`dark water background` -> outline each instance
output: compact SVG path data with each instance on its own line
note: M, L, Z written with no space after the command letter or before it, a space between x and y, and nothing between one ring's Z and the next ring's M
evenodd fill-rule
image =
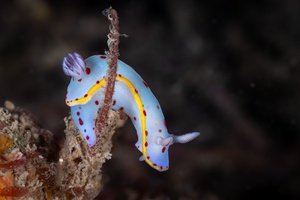
M133 67L145 79L160 102L167 120L169 131L176 134L192 131L200 131L202 135L197 140L184 145L173 145L170 150L170 169L163 173L157 172L137 159L141 155L134 145L137 138L132 125L129 121L125 127L119 130L114 138L113 159L107 162L103 170L104 188L98 199L202 199L206 200L289 199L300 199L300 166L299 162L300 142L299 110L300 94L300 1L292 0L287 1L273 0L240 1L236 0L200 1L187 0L181 1L141 1L135 0L116 3L102 1L14 0L16 1L0 1L0 101L9 100L33 113L43 126L58 135L63 135L64 124L62 118L68 115L69 110L64 101L69 78L64 75L61 69L62 58L68 53L76 51L86 58L94 54L102 54L107 47L108 21L100 12L111 5L119 12L121 33L129 34L129 38L121 38L120 49L120 59Z

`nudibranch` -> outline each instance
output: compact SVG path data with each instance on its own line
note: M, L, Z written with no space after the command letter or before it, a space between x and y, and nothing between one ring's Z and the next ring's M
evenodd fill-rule
M176 136L168 133L165 119L158 101L151 91L148 85L130 66L119 60L115 85L115 90L113 96L113 100L111 103L111 109L122 111L129 116L138 134L138 139L136 146L142 154L140 160L145 161L152 167L159 171L166 171L169 167L168 148L174 143L185 143L191 141L201 133L197 132L188 133L180 136ZM86 140L89 146L93 146L96 142L95 127L95 123L99 109L102 105L106 80L105 79L106 73L108 69L107 58L105 55L95 55L90 57L85 60L77 53L72 53L65 57L62 64L64 73L69 76L71 76L71 80L67 90L66 100L66 104L71 107L71 115L76 125Z

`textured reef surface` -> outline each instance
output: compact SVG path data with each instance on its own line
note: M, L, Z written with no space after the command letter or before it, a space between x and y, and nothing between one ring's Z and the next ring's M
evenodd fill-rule
M65 142L59 147L55 141L55 138L51 132L40 127L32 115L24 110L16 107L10 102L6 101L5 106L0 108L0 200L13 198L22 199L94 199L99 193L102 187L101 180L102 176L101 171L102 165L106 160L111 158L110 151L112 147L111 139L118 121L120 117L118 113L110 110L108 118L107 125L104 130L104 134L101 138L101 143L97 151L91 153L85 141L82 137L75 125L71 117L65 118L66 130L65 129L66 137Z

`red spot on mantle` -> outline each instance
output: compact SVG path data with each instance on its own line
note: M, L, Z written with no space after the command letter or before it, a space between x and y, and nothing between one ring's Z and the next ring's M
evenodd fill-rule
M149 146L148 145L147 141L146 143L145 141L145 147Z
M80 114L80 112L77 112L77 116L81 115Z
M83 121L80 117L78 120L79 120L79 124L82 125L83 125Z
M106 56L104 55L100 55L101 60L102 59L106 59Z
M166 147L163 147L162 149L162 153L164 153L166 149Z
M99 101L97 99L95 102L96 105L99 105Z
M89 140L89 136L87 134L86 139L87 140Z
M149 87L147 83L144 81L143 80L143 84L146 85L144 86L148 88Z
M90 74L91 70L90 68L86 68L86 74Z
M144 109L143 112L144 116L146 116L146 111Z
M164 118L164 126L167 128L166 120Z
M113 105L117 104L116 103L116 100L113 100L112 106Z

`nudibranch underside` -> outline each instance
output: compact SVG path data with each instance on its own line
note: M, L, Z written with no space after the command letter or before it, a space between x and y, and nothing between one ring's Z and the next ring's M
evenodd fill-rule
M166 126L166 122L159 103L151 91L147 83L129 66L122 61L118 61L118 66L115 87L111 109L122 111L129 116L138 134L138 139L136 146L143 155L139 160L144 160L152 167L159 171L163 171L167 170L169 166L168 147L174 143L185 143L191 141L201 133L196 132L188 133L180 136L176 136L169 134ZM72 53L63 59L63 70L65 74L72 77L67 90L66 100L66 104L71 107L71 115L76 125L86 140L89 146L93 146L96 142L95 127L95 123L99 109L102 105L102 101L104 96L105 80L106 73L108 69L107 58L105 55L95 55L90 57L85 60L77 53Z

